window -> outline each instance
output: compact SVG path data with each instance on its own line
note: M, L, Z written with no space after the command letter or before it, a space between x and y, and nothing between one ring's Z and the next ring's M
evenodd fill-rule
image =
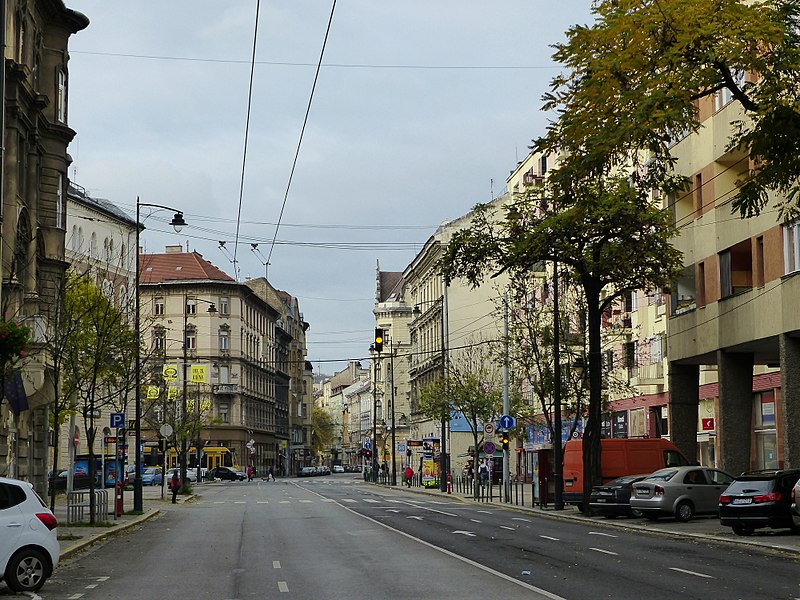
M154 314L157 316L163 316L165 313L165 306L163 297L156 297L154 300Z
M197 306L196 299L192 297L187 297L186 301L185 310L185 315L195 315Z
M220 297L219 302L219 311L221 315L230 315L229 306L229 297Z
M753 248L750 238L733 246L729 249L719 254L720 268L720 287L721 299L753 289L753 261L752 252Z
M66 72L62 69L58 71L57 78L56 101L56 117L59 122L66 123Z
M706 303L705 278L705 266L704 262L700 262L698 265L697 287L696 294L696 302L698 306L704 306Z
M186 331L186 351L192 351L196 350L196 330L193 328L188 328Z
M221 365L219 368L219 384L228 384L230 381L230 367L226 365Z
M661 363L663 359L663 346L665 337L658 336L651 339L650 344L650 364L656 364Z
M25 136L21 133L18 137L17 160L17 180L16 184L17 192L19 195L24 197L26 192L27 174L27 145Z
M729 88L725 87L715 93L714 98L715 102L714 111L719 111L734 100L733 92ZM744 88L745 80L745 73L741 70L736 70L731 73L735 84L740 89Z
M17 24L17 48L16 59L20 64L24 64L25 60L26 27L24 14L21 10L18 11L16 16Z
M224 351L229 351L229 331L226 329L219 329L219 350Z
M624 344L625 354L625 368L631 368L636 367L638 363L637 358L637 350L635 342L627 342Z
M695 186L693 191L694 195L694 210L698 215L702 212L703 202L703 179L702 174L699 173L695 175Z
M97 238L96 233L93 232L90 239L89 256L91 258L98 258L98 253Z
M764 240L763 236L759 236L756 238L755 251L755 263L754 284L758 287L764 286L765 282L764 246Z
M784 252L784 273L789 274L800 270L800 222L796 222L791 224L783 226Z
M77 226L73 225L72 229L71 240L71 249L76 253L79 249L79 234Z
M64 204L64 175L60 173L58 174L57 189L55 223L56 228L63 228L64 224L63 222Z
M166 331L162 328L155 328L153 334L153 349L157 351L164 351L166 338L165 339Z
M219 403L219 416L220 420L224 423L229 423L229 403Z

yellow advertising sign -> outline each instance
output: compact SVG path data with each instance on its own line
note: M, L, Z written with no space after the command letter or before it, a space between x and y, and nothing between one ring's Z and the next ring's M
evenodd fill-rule
M206 371L207 369L205 365L190 365L190 381L193 383L205 383L207 379L206 378Z
M169 386L167 389L167 399L170 400L177 400L178 396L178 387L176 386Z
M150 400L155 400L159 398L159 388L156 386L148 386L147 391L147 399Z
M162 368L162 376L164 381L177 381L178 373L178 369L177 365L168 365L164 364Z

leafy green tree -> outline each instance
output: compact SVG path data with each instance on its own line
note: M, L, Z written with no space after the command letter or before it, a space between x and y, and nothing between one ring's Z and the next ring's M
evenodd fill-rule
M64 350L70 367L68 376L65 380L65 393L79 399L79 408L84 420L89 453L90 493L94 488L95 470L94 447L97 431L94 420L95 411L106 406L114 406L126 393L130 383L131 360L135 353L137 338L129 326L126 317L89 277L83 276L76 279L67 292L65 300L67 314L75 315L76 327L68 339ZM90 522L94 523L96 514L93 492L90 496Z
M449 420L454 413L461 413L469 426L473 439L472 462L477 469L479 447L482 440L482 426L484 422L494 421L500 416L502 408L502 375L497 362L493 360L490 346L479 341L468 344L463 348L451 351L444 377L422 388L418 402L418 408L421 413L437 422ZM474 490L477 498L477 486Z
M554 79L544 109L557 111L559 115L544 138L535 144L537 150L563 153L563 163L552 179L562 197L569 192L572 179L606 175L617 168L648 166L633 172L650 186L669 191L686 182L672 173L673 160L668 149L676 137L699 129L696 101L726 88L744 110L745 118L738 122L729 147L747 149L759 164L746 175L732 206L744 216L757 215L767 204L769 191L777 191L787 199L780 206L783 218L797 217L800 183L800 0L749 1L745 0L599 0L594 3L595 22L590 26L576 25L567 32L567 41L556 45L554 58L565 67L564 73Z
M319 407L314 407L312 413L312 448L318 457L323 454L325 448L330 446L335 437L334 424L333 418L329 412Z
M476 287L486 277L508 271L511 278L528 277L533 266L541 261L554 261L565 267L580 287L586 304L589 358L589 399L584 439L585 501L593 484L600 483L600 431L602 407L602 374L601 335L602 313L616 298L634 290L666 286L677 276L681 267L681 254L669 244L674 231L669 214L652 206L646 193L632 186L626 177L574 180L566 197L557 203L534 194L520 197L504 208L506 215L497 215L488 205L477 205L470 227L455 233L442 258L441 267L446 280L461 279Z

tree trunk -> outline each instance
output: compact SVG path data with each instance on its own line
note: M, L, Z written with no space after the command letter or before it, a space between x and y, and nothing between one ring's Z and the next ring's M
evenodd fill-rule
M602 377L601 334L600 287L596 281L584 277L583 285L587 303L587 323L589 339L589 402L587 419L583 437L583 494L582 511L587 514L589 510L589 497L592 487L601 484L601 449Z
M56 483L58 480L59 468L58 470L59 458L60 428L59 424L60 420L60 410L54 406L53 421L54 425L53 430L54 439L53 441L54 445L53 449L52 476L48 482L49 488L50 511L55 511L56 487ZM59 398L56 392L56 398Z

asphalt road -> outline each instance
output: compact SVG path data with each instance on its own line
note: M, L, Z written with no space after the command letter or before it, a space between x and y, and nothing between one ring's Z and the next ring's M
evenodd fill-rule
M45 599L147 599L169 597L226 600L254 598L352 599L561 598L572 600L605 598L800 599L800 567L796 558L774 552L603 527L601 523L572 522L539 517L496 506L477 505L390 488L366 485L358 477L347 474L276 482L215 483L202 486L196 502L168 507L162 516L63 563L39 595Z

